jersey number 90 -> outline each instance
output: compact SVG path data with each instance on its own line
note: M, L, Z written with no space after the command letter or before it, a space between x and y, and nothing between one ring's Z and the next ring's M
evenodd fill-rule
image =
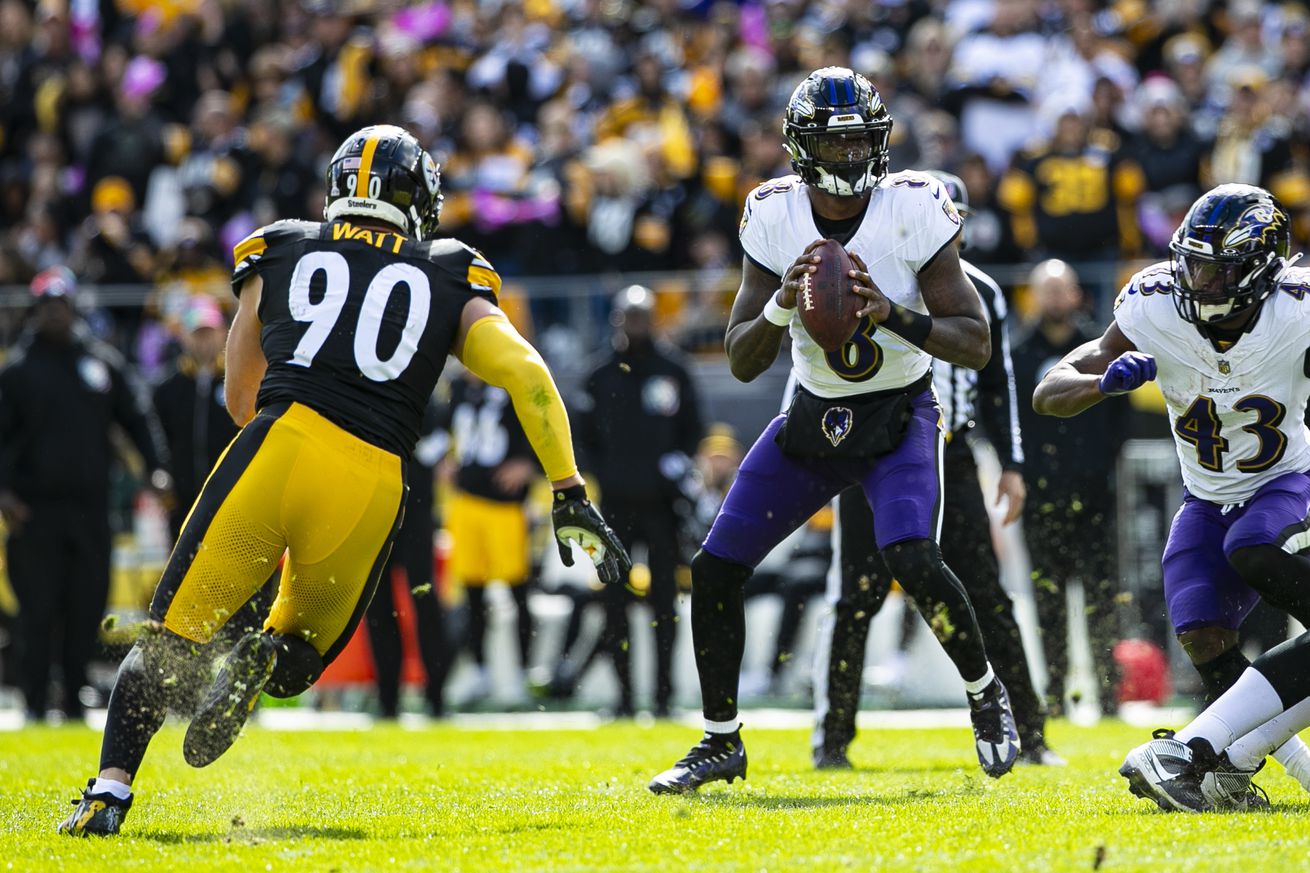
M411 362L428 321L430 305L430 284L427 276L414 265L393 262L379 270L368 285L354 332L353 349L356 363L362 375L376 382L390 381L402 374ZM350 285L350 272L346 257L335 251L315 251L305 254L296 265L289 287L289 310L292 318L309 325L287 363L308 368L336 325L348 296ZM377 351L383 317L392 294L401 283L409 286L408 311L399 342L388 358L382 360ZM319 273L325 277L323 297L317 303L311 300L309 288Z

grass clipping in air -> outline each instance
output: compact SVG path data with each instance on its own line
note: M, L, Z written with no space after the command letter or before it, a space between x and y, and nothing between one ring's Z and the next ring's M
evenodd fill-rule
M1269 790L1275 809L1264 814L1166 815L1130 795L1115 771L1127 750L1150 734L1114 722L1088 730L1057 723L1051 732L1052 745L1071 760L1068 768L1021 768L997 781L978 770L968 729L865 731L851 749L855 772L817 773L809 767L809 736L803 731L751 730L747 716L750 781L709 787L689 798L651 796L645 786L650 777L682 755L696 738L696 729L664 723L648 729L625 724L578 731L474 731L442 726L417 731L388 726L352 733L247 731L227 755L203 771L188 768L180 756L181 728L171 724L156 738L137 784L137 799L120 838L73 840L53 832L95 766L100 735L84 728L40 728L0 734L0 870L225 870L651 871L938 870L987 871L1292 869L1310 853L1306 795L1274 764L1257 780Z

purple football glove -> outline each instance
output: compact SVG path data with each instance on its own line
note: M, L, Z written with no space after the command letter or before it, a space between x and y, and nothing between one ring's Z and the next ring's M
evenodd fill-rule
M1152 356L1136 351L1131 351L1123 354L1109 365L1099 382L1100 391L1105 395L1110 396L1131 392L1147 382L1155 380L1157 373L1157 364Z

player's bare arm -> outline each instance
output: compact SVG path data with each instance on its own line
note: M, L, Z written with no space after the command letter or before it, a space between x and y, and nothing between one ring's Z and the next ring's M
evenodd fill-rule
M788 269L779 287L777 277L759 268L749 258L743 257L742 282L731 311L725 345L731 371L740 382L751 382L770 367L777 356L786 327L770 322L763 314L771 296L781 308L789 310L796 308L796 299L803 277L814 271L819 259L810 253L824 241L816 240L808 245L805 250Z
M226 347L225 404L236 425L243 426L253 419L256 412L256 397L267 368L267 363L261 344L261 323L258 313L262 292L262 279L254 274L241 285L238 308L230 329Z
M930 316L925 317L891 303L873 281L863 260L854 252L849 253L856 268L850 272L855 282L851 289L869 302L858 314L861 318L867 316L937 358L976 370L985 366L991 355L990 332L978 293L962 269L954 244L945 247L918 276L921 294Z
M1108 369L1123 356L1136 352L1136 348L1121 331L1116 322L1112 322L1100 338L1076 348L1050 369L1036 387L1032 400L1034 411L1040 414L1061 417L1076 416L1108 396L1102 389L1102 381Z

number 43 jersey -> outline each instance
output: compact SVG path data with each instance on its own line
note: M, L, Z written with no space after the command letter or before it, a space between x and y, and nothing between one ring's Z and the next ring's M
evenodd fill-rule
M1310 384L1307 374L1307 351L1310 347L1310 269L1292 268L1284 270L1276 290L1265 300L1252 329L1231 346L1219 347L1179 316L1173 302L1174 279L1167 261L1151 266L1132 277L1115 303L1115 322L1137 349L1157 359L1158 381L1168 409L1185 485L1194 496L1222 505L1242 504L1267 482L1283 474L1310 470L1310 434L1304 422Z
M280 402L299 402L369 443L408 459L418 438L425 407L453 346L464 307L475 296L495 302L501 280L481 254L455 240L416 241L393 232L359 227L341 220L323 223L284 220L260 229L235 246L233 284L238 294L245 279L257 273L264 282L258 313L262 324L261 345L269 367L258 392L258 407Z

